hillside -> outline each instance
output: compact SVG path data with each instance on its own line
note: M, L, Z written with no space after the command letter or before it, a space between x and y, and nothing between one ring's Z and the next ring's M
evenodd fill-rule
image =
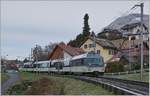
M105 29L116 29L120 30L121 28L122 27L128 24L131 24L140 22L140 14L135 14L137 13L133 14L130 14L126 16L120 17L119 18L115 20L107 26L106 25ZM149 25L149 15L144 15L143 17L143 21L147 28Z
M115 20L103 29L102 32L98 33L97 36L97 37L101 38L110 39L108 40L113 40L122 38L123 31L124 32L126 31L122 30L123 27L128 25L131 26L137 26L140 22L140 14L128 14L130 15L119 17L119 18ZM149 15L144 15L143 19L144 25L147 27L145 28L149 28Z

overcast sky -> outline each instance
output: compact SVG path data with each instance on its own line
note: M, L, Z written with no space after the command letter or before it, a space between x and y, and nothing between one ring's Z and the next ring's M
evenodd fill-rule
M50 43L48 42L60 42L62 41L66 43L70 40L75 38L77 34L78 34L82 32L83 22L83 18L86 12L87 13L89 14L89 24L92 32L93 29L96 33L100 32L100 31L114 20L130 9L134 4L138 4L138 1L120 1L116 0L118 1L20 1L1 1L1 48L2 56L4 56L8 55L7 58L10 59L16 59L18 55L19 56L25 57L29 56L31 48L35 46L35 44L38 44L44 46L48 44ZM148 14L150 9L148 1L144 1L144 14ZM137 9L133 12L138 12L141 10Z

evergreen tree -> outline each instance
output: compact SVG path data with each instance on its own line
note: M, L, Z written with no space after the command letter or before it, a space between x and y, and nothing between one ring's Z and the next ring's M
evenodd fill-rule
M90 35L90 28L88 23L89 17L87 13L86 13L84 17L84 23L83 32L75 37L77 38L73 40L70 40L68 44L66 45L69 45L73 47L79 47L84 40Z
M89 36L90 34L90 28L88 23L89 17L87 13L86 13L84 17L84 21L83 34L85 36Z
M29 62L29 61L26 57L23 61L24 63Z

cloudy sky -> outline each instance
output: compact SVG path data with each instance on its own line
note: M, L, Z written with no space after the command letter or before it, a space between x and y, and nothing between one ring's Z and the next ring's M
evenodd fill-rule
M121 16L136 4L140 4L139 3L138 1L120 1L116 0L118 1L1 1L1 55L4 56L8 55L7 58L10 59L16 59L18 55L19 56L25 57L29 56L31 48L35 46L35 44L38 44L43 46L49 44L49 42L58 42L62 41L66 43L70 40L75 38L76 35L82 32L84 14L87 13L89 14L89 23L91 30L93 30L97 33L101 31L104 27L111 23L112 21ZM148 1L144 1L144 14L148 14L150 9ZM134 12L139 12L139 11L138 7Z

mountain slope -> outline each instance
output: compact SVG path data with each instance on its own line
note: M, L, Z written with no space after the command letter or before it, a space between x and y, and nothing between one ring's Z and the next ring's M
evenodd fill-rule
M136 14L130 14L126 16L120 17L114 21L106 27L104 28L107 29L115 29L120 30L121 28L122 27L128 24L136 23L140 22L140 14L134 13ZM144 15L143 17L143 21L146 27L148 28L149 26L149 15Z

